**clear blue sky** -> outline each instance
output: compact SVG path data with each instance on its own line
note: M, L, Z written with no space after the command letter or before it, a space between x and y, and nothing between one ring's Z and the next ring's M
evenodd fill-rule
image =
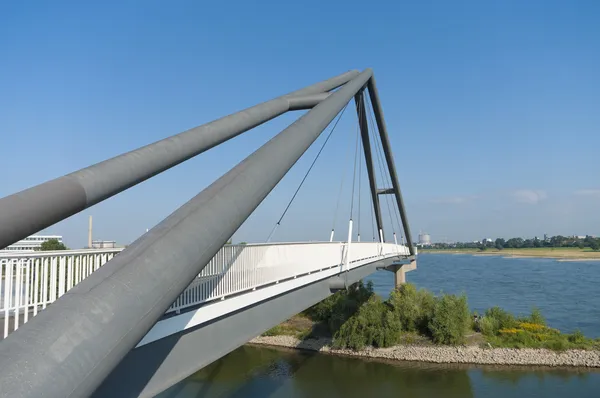
M0 135L2 144L0 197L59 176L350 69L375 68L413 234L425 229L434 240L553 234L600 234L600 1L370 1L307 1L299 2L265 1L258 2L138 1L75 2L1 2L0 7ZM298 112L276 120L46 230L64 235L68 245L81 248L86 243L87 215L95 216L95 238L131 242L297 118ZM277 233L275 240L321 240L329 238L341 175L353 166L344 156L356 133L355 114L347 112L311 176ZM306 155L236 234L234 240L264 241L316 152L316 146ZM337 225L340 240L345 236L350 191L347 187ZM363 188L361 234L371 237L371 221L365 206L369 198Z

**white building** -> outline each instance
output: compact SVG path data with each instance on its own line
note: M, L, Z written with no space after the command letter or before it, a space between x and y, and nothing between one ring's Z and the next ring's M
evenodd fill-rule
M431 244L431 238L429 234L427 233L420 233L418 237L419 243L419 245L427 246Z
M62 236L56 235L32 235L13 244L1 250L0 251L23 252L33 252L39 250L41 247L42 243L51 239L55 239L62 243Z

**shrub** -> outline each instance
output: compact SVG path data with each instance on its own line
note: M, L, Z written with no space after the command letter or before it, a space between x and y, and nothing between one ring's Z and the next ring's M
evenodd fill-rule
M485 311L485 317L493 319L494 330L492 334L497 334L499 329L508 329L516 327L517 322L514 316L510 313L503 309L499 307L493 307Z
M399 320L403 330L411 332L419 332L425 335L428 331L427 326L432 316L435 299L432 293L423 289L418 290L413 284L407 283L392 292L388 301L395 315Z
M438 344L463 344L465 341L466 332L470 323L470 313L468 308L466 296L464 295L459 296L453 295L444 295L440 298L436 299L433 311L432 317L429 323L429 330L434 342Z
M496 334L499 329L499 325L498 321L494 318L486 316L483 317L479 319L479 330L483 335L488 336L492 336Z
M543 331L547 329L544 325L533 323L525 322L521 322L517 324L519 328L529 332L539 332Z
M543 347L546 348L557 351L561 351L565 350L569 348L568 340L561 335L559 335L545 342L544 341Z
M336 306L338 301L344 299L342 292L338 292L330 296L313 306L306 310L305 312L312 320L317 321L321 321L328 322L333 313L333 311Z
M355 313L362 304L369 300L370 297L374 295L372 281L365 285L360 280L346 289L338 292L305 311L305 314L314 321L319 321L327 324L329 329L332 334L336 332L343 323Z
M538 307L534 307L528 319L530 323L544 326L546 325L546 321Z
M585 337L580 330L576 330L574 333L570 334L567 338L569 342L575 344L580 345L584 344L589 340L585 338Z
M369 300L360 307L358 311L345 322L334 335L334 347L339 348L348 348L356 350L360 350L367 346L382 347L387 347L396 344L400 338L401 328L400 322L377 295L372 295Z

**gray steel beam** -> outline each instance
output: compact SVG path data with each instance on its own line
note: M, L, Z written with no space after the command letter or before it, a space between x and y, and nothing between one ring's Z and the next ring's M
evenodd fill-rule
M311 109L319 103L326 99L331 93L318 93L320 94L303 95L295 96L288 98L289 106L290 111Z
M368 89L377 125L381 139L384 152L392 183L397 204L399 209L405 235L411 256L416 254L414 248L409 225L397 175L388 134L376 84L374 77L372 77L368 83Z
M0 249L28 236L121 192L236 136L293 109L306 109L317 104L326 97L323 93L339 87L358 75L358 71L350 71L338 76L244 110L102 162L0 199Z
M382 189L378 189L377 193L379 194L377 195L394 194L394 192L395 192L393 188L386 188Z
M377 193L378 192L375 171L372 156L366 111L366 108L364 102L364 90L362 90L355 95L355 103L357 112L365 158L369 180L371 196L372 196L373 209L375 216L377 227L377 241L380 237L378 232L381 231L381 238L384 238L383 224L382 222L380 202Z
M372 76L372 69L367 69L340 88L172 214L22 327L10 335L0 345L0 396L13 398L46 396L57 397L78 397L89 396L124 357L142 338L173 302L284 176L335 117Z
M326 298L331 294L331 281L339 277L334 276L294 290L230 314L198 327L169 336L147 345L135 349L129 352L122 362L118 365L95 393L93 398L116 397L152 397L201 369L272 327ZM380 268L386 268L392 264L392 259L378 261L352 270L343 276L351 284L360 280Z

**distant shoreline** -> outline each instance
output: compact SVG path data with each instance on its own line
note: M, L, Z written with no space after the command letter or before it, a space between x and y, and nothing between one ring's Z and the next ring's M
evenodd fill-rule
M544 258L555 259L562 262L600 261L600 251L596 252L569 248L559 249L507 249L503 250L491 249L484 251L480 251L476 249L423 250L418 251L421 254L450 254L461 255L484 256L499 256L505 258Z

